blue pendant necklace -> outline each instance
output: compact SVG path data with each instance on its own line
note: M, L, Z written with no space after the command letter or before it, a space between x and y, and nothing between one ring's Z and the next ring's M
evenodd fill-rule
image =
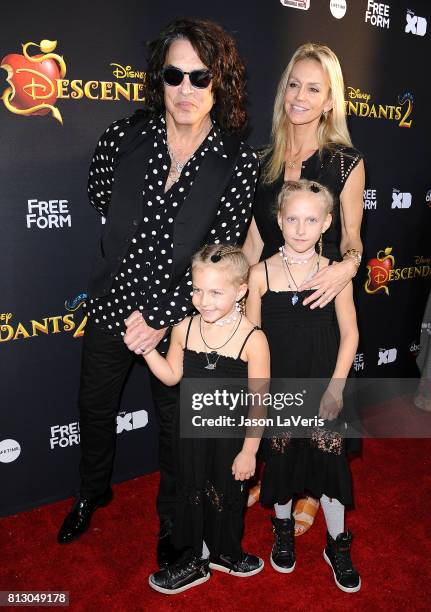
M284 265L283 268L287 277L288 285L289 290L293 291L293 294L291 298L291 302L294 307L299 300L298 293L298 287L294 279L292 274L286 257L282 257ZM319 271L320 263L320 254L319 254L316 266L313 266L310 272L304 280L303 283L307 282L311 278ZM294 285L294 288L290 285L289 276L292 281Z

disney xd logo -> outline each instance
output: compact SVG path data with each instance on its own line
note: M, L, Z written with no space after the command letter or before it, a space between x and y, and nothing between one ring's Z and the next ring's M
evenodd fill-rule
M415 35L424 36L427 30L427 21L424 17L420 17L414 14L415 13L408 8L406 15L406 20L405 33L410 33Z

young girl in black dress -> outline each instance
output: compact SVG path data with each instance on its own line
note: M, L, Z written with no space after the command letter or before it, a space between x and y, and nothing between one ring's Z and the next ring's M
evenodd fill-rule
M336 585L345 592L357 592L362 583L350 559L351 533L344 530L344 507L352 504L352 489L345 442L337 429L329 426L339 415L343 407L343 389L353 362L358 342L358 334L351 282L331 301L323 308L310 309L302 303L312 290L301 291L297 288L333 262L321 255L322 234L330 227L333 199L329 191L320 184L303 179L285 182L278 199L278 222L284 236L284 244L276 254L253 267L250 274L247 316L262 328L268 338L271 354L271 378L327 378L330 382L320 401L318 416L326 420L326 427L312 429L309 440L285 436L266 440L266 462L262 482L261 503L274 505L276 517L272 519L275 542L272 549L270 561L274 569L283 573L290 573L295 568L294 531L294 520L291 516L292 497L306 493L320 499L327 524L327 544L324 550L324 558L332 568Z
M264 568L263 559L243 552L241 548L243 517L247 495L243 482L254 474L259 439L250 437L223 439L181 438L179 434L179 412L191 414L191 406L178 406L176 443L177 487L176 514L171 539L178 549L187 548L188 552L176 564L150 575L149 584L153 589L166 594L175 594L202 583L210 578L209 568L242 577L256 574ZM246 293L249 265L239 246L209 245L200 250L192 259L193 305L199 314L185 319L173 329L168 353L165 359L155 350L144 356L151 371L167 385L175 385L183 378L205 378L212 381L217 378L236 378L257 380L270 379L269 350L265 335L241 313L238 304Z

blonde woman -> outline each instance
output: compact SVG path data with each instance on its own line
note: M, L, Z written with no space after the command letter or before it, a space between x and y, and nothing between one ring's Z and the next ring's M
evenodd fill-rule
M363 210L363 195L365 175L362 153L353 148L347 126L344 99L344 83L339 60L333 51L326 46L307 42L297 49L282 75L278 87L274 106L271 143L262 154L262 169L254 203L253 216L243 250L252 265L275 254L284 243L275 212L277 197L285 181L304 179L316 181L328 188L334 196L333 224L322 237L322 254L337 264L325 268L307 282L301 283L298 288L299 298L312 309L325 306L336 297L355 275L361 261L362 247L360 232ZM298 501L295 508L295 535L301 535L311 526L320 503L311 496ZM307 262L307 256L300 260L291 262L293 270ZM301 293L312 287L316 289L305 298ZM255 489L251 491L251 502L258 496Z

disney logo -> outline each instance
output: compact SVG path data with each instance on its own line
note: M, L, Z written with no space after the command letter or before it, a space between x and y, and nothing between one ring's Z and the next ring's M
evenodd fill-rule
M426 257L417 255L415 257L415 263L416 265L425 264L429 264L431 263L431 259L430 257Z
M132 70L132 68L129 64L125 67L119 64L114 63L110 63L110 66L116 67L113 70L113 74L116 78L120 79L125 78L132 78L145 79L145 71L140 71Z
M370 94L363 92L358 88L354 88L349 86L347 89L349 97L352 99L360 99L365 100L365 103L369 101L371 97L371 94Z

